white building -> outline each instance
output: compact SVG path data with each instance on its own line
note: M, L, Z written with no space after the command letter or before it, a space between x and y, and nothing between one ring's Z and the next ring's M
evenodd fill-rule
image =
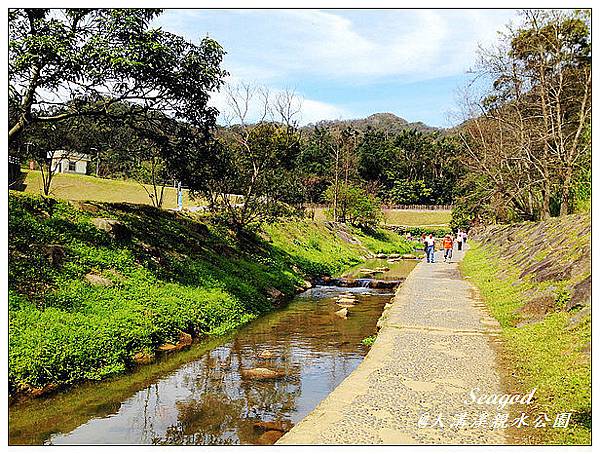
M64 150L55 150L57 151L48 152L47 158L52 160L52 167L53 172L64 173L68 173L87 174L87 166L91 159L89 155L75 152L71 152Z

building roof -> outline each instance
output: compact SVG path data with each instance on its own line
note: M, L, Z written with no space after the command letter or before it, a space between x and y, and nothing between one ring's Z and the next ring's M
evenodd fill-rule
M67 159L77 161L91 161L90 155L82 153L64 150L57 150L53 151L48 151L47 156L48 159Z

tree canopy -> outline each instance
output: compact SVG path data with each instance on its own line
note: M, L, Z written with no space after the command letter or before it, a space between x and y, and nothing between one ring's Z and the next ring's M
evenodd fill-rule
M220 66L224 52L218 42L206 37L198 44L194 44L177 35L150 26L151 21L162 11L153 9L14 9L9 11L9 94L11 111L9 115L9 142L15 141L31 124L55 122L78 116L93 115L107 115L112 104L125 101L135 103L139 112L158 110L174 118L183 120L205 131L213 126L218 112L207 104L211 92L219 89L226 73Z

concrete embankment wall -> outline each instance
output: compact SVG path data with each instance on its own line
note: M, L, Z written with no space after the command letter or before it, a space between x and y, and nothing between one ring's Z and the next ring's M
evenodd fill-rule
M591 312L591 213L552 218L541 222L528 222L516 224L490 226L479 229L472 233L472 238L479 242L489 256L502 260L510 269L501 270L500 278L516 270L518 277L514 285L526 282L532 287L526 292L523 306L518 313L522 323L542 320L548 313L559 311L573 311L573 317L575 321L583 318Z

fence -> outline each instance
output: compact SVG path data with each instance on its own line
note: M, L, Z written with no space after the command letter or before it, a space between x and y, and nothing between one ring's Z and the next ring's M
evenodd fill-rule
M418 205L382 205L382 209L389 210L415 210L428 211L432 210L437 211L448 211L452 209L453 205ZM307 204L307 208L328 208L330 205L322 204Z
M406 210L421 210L425 211L425 210L429 211L433 210L436 211L448 211L452 209L453 205L418 205L383 205L382 207L383 209Z

